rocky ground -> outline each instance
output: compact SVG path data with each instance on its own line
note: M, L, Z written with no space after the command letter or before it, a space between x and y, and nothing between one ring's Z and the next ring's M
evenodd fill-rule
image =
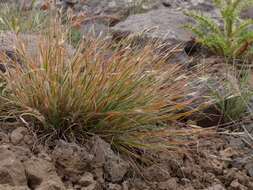
M122 156L118 155L111 149L110 145L98 137L94 137L87 143L83 145L79 145L61 140L53 142L47 146L43 146L38 143L36 136L21 124L17 127L9 126L1 126L0 157L0 190L96 190L100 189L117 190L132 190L145 189L174 190L193 190L197 189L210 190L248 190L253 189L253 174L252 139L242 137L238 132L231 135L209 135L201 138L197 137L193 140L198 142L187 148L182 146L177 153L160 151L145 153L153 162L138 166L139 172L133 169L133 165Z
M250 119L245 123L235 123L232 128L223 128L217 132L202 136L193 135L188 141L193 143L186 146L179 147L176 152L153 151L144 153L154 162L140 163L136 166L122 155L117 154L111 149L110 145L98 137L91 138L88 143L80 145L59 140L42 145L35 134L29 128L22 123L18 123L13 126L3 123L0 128L0 190L97 190L101 189L112 190L150 190L154 189L165 190L253 190L253 126ZM135 1L127 0L62 0L57 2L57 6L65 10L71 8L77 12L82 12L89 16L103 15L103 17L85 20L79 29L83 34L87 33L89 27L93 27L95 35L111 35L115 38L121 37L129 33L140 32L147 28L151 30L145 33L145 38L152 39L158 39L170 45L185 43L172 60L176 62L187 62L190 66L202 63L211 65L223 62L213 57L201 57L199 52L195 52L194 56L198 55L198 59L193 58L187 50L187 44L194 35L180 27L181 24L192 21L185 17L182 11L186 9L196 9L210 13L213 17L217 17L217 12L210 2L206 0L145 0L138 6ZM1 40L1 51L12 52L12 47L15 42L6 32L0 34ZM204 88L207 81L217 81L211 70L204 81L197 80L195 85L200 89L199 93L203 94L208 91ZM11 1L20 4L24 10L32 7L39 8L44 4L45 0L38 0L33 4L28 0L16 1ZM202 127L212 126L209 120L203 119L197 121L192 119L201 117L198 115L187 119L192 126L200 125ZM252 18L252 12L250 8L243 13L242 17ZM34 38L28 38L31 45Z

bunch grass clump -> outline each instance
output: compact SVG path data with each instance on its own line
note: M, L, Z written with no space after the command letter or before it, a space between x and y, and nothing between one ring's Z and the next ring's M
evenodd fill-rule
M153 49L154 44L146 45L140 48L130 48L130 42L126 39L118 44L113 43L101 38L95 39L86 35L73 54L69 52L66 44L68 32L63 25L55 23L48 27L47 36L38 41L35 50L35 55L30 54L25 44L17 37L18 45L15 50L22 64L12 64L16 66L1 75L6 82L6 86L2 97L7 103L8 116L17 116L27 123L32 122L39 133L54 137L58 137L76 141L82 140L93 134L99 135L120 150L125 150L129 147L137 147L146 146L143 140L156 135L176 135L176 131L171 134L168 130L171 122L182 116L187 115L182 110L187 107L190 101L183 101L184 94L182 89L187 82L180 74L180 66L165 65L166 58L155 56ZM6 56L1 55L1 60L10 61Z
M224 56L235 57L247 57L252 55L252 48L253 30L246 29L252 25L253 25L253 19L241 19L240 15L244 9L253 4L253 0L213 0L213 2L217 8L219 13L219 19L214 19L207 15L205 15L201 12L195 11L186 12L185 14L196 22L196 25L188 24L184 26L194 32L197 36L195 40L200 43L209 48L213 53ZM221 25L219 24L221 19Z

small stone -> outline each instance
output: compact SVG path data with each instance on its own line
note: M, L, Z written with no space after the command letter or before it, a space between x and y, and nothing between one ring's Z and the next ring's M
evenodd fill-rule
M66 189L63 184L60 184L58 183L54 180L49 180L44 182L35 189L37 190L66 190Z
M248 176L247 175L245 172L239 171L235 173L234 178L234 179L239 181L237 182L243 185L243 186L247 186L248 182L249 180L250 182L250 177Z
M242 158L237 158L231 161L231 165L235 168L241 169L242 168L247 164L248 158L249 157L246 157Z
M121 190L122 189L120 185L118 184L114 184L110 183L107 185L107 189L110 190Z
M134 188L130 189L133 190L131 189L137 190L141 189L142 190L150 190L153 188L150 188L150 184L147 184L144 180L140 179L135 179L133 183L134 184Z
M184 185L187 184L188 184L192 181L190 179L186 178L182 178L181 180Z
M253 6L249 6L251 7L247 7L243 12L242 10L241 17L244 19L253 19Z
M93 145L91 153L94 155L93 162L93 166L98 168L103 167L104 169L104 177L109 181L115 183L121 181L125 175L128 171L129 167L129 163L120 158L120 156L115 154L112 150L110 144L106 142L100 138L96 136L92 139Z
M171 1L172 0L162 0L162 2L163 6L167 7L171 7L172 6Z
M83 187L81 185L77 184L78 185L74 185L74 189L81 189Z
M94 177L91 173L87 172L81 177L81 178L79 182L81 186L85 188L85 189L94 190L96 189L97 185L97 183L94 179Z
M229 136L229 141L230 145L231 145L237 148L241 148L245 147L245 145L242 139L243 138L238 137L240 138L230 137Z
M195 188L191 185L190 184L186 186L182 189L185 190L195 190Z
M79 1L77 0L62 0L65 1L67 3L75 4Z
M253 164L249 166L247 170L248 175L251 177L253 177Z
M76 181L85 170L88 165L91 161L93 156L87 152L87 150L83 147L81 147L75 143L69 143L62 140L57 141L57 145L54 149L52 154L52 158L64 169L64 175L68 177L70 179Z
M23 139L24 139L24 138L26 134L27 136L28 132L27 128L21 127L20 127L16 129L11 133L10 137L11 141L14 145L16 145L20 144Z
M45 186L47 187L52 186L61 187L64 185L63 184L57 174L54 165L50 162L46 160L34 157L32 157L32 158L24 162L26 172L29 183L32 188L37 190L38 187L42 188L47 189L43 187ZM40 185L43 184L45 185Z
M166 181L171 178L169 171L164 168L164 166L160 165L162 166L157 165L153 165L145 169L145 172L144 170L143 174L148 181L151 181L162 182Z
M169 190L179 189L179 184L177 182L177 178L172 178L166 181L167 182L162 182L158 184L159 188L159 189L164 190L170 189Z
M129 188L130 184L129 181L124 181L122 184L122 190L129 190L130 186Z
M25 171L23 166L17 154L11 150L9 150L9 147L4 145L3 145L1 146L0 147L0 184L7 184L15 186L23 186L27 185L27 180Z
M23 141L28 145L32 145L34 143L33 139L30 135L26 135L25 137L24 135Z
M231 190L248 190L248 188L239 183L238 180L235 180L231 182L230 186Z
M7 184L3 184L5 185L0 185L0 189L3 190L31 190L26 186L11 186Z
M7 143L9 142L9 138L7 134L2 132L0 132L0 144Z
M101 184L103 184L105 182L104 175L104 171L102 167L96 167L96 169L95 167L93 171L96 178L96 181Z
M226 190L221 184L218 184L214 185L203 190Z
M249 182L248 184L248 188L251 189L253 189L253 182Z

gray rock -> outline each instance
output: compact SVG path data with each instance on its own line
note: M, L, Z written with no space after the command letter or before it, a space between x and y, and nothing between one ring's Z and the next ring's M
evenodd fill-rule
M138 6L138 1L134 0L87 0L82 3L92 8L94 14L115 14L121 16L126 15L133 7ZM156 6L158 4L153 1L148 0L148 1L145 2L145 4L141 4L140 6L144 6L143 5L147 7L147 9L151 9Z
M247 131L251 134L253 134L253 123L247 123L249 124L245 124L244 126ZM252 98L251 98L248 103L247 105L249 106L251 112L253 110L252 107L253 106L252 103Z
M122 190L121 186L118 184L109 183L106 188L108 190Z
M239 180L237 179L233 181L232 181L230 185L230 188L233 190L248 190L248 188L237 181Z
M61 188L61 190L65 189L63 184L57 174L54 165L46 160L34 157L32 157L32 158L24 162L26 174L31 188L36 189L42 189L44 188L45 190L47 189L43 187L45 186L49 189L55 189L49 186L56 187L60 190Z
M11 186L6 184L4 185L0 185L0 189L3 190L31 190L26 186Z
M82 176L79 182L81 186L87 190L96 190L98 185L96 180L94 180L94 176L90 173L89 172L85 172Z
M0 144L10 143L8 142L10 141L8 135L6 133L2 132L0 132Z
M253 164L252 164L248 167L247 172L250 177L253 177Z
M27 55L31 57L31 58L35 58L38 52L37 49L38 41L42 46L45 41L45 36L29 34L19 34L18 37L12 32L10 31L1 31L0 29L0 52L6 54L12 61L10 62L13 62L21 64L21 63L20 59L16 51L17 48L21 48L19 46L20 44L18 43L22 42L26 51ZM71 57L74 53L74 49L71 45L67 44L64 44L65 47L67 52L66 54L66 58L67 58ZM0 69L4 72L5 67L1 69L1 66ZM8 64L9 67L12 64Z
M158 165L153 165L149 167L145 168L145 170L143 172L143 176L145 176L145 178L149 181L163 182L169 180L171 178L170 173L171 172L167 169L166 169L164 165L160 165L156 164Z
M177 178L170 178L170 179L164 182L158 183L158 187L160 188L157 188L161 190L172 189L170 190L174 189L172 190L177 189L181 189L180 186L177 181Z
M229 138L229 142L231 146L232 145L234 147L241 149L245 147L245 143L243 142L243 138L237 137L239 138L233 137L232 136L227 138Z
M75 4L78 3L78 0L63 0L64 2L69 3Z
M203 190L226 190L221 184L218 184L214 185Z
M138 33L148 29L152 30L145 32L145 36L151 39L159 39L171 43L171 44L181 42L185 42L190 40L194 35L188 30L182 28L182 25L187 23L190 21L181 11L177 11L163 8L163 9L153 10L149 12L141 14L129 16L126 20L115 25L112 29L116 34L119 33L126 35L130 33Z
M241 169L248 163L249 159L249 157L239 157L241 158L237 158L231 161L231 165L235 168ZM253 166L252 169L252 170L253 173L253 169ZM252 174L252 178L253 176L252 172ZM250 168L249 169L250 171Z
M40 8L42 4L48 1L49 0L34 0L36 1L32 0L1 0L0 3L0 7L2 2L4 4L8 3L8 7L14 7L18 8L22 10L29 10L33 8Z
M14 50L19 46L19 41L23 42L27 50L29 55L34 56L37 54L35 52L37 43L39 42L43 43L44 39L45 41L45 36L40 35L28 34L19 34L17 37L13 32L9 31L1 31L0 29L0 51L9 51L15 54ZM69 44L65 44L66 49L68 54L71 55L74 53L73 47L70 45Z
M98 137L94 137L92 141L93 142L93 146L91 152L94 155L93 164L94 167L103 167L105 172L104 174L106 179L111 182L118 182L122 180L125 175L128 171L130 166L129 166L128 162L127 162L123 160L117 155L112 151L110 144L106 143L105 141Z
M9 6L13 6L18 7L21 9L31 9L33 4L33 1L31 0L1 0L0 3L0 4L3 3L8 3Z
M25 171L24 167L21 162L19 158L16 153L9 149L9 146L5 145L1 145L3 146L0 146L0 184L7 184L13 186L26 186L27 184L27 180Z
M213 0L190 0L189 5L190 3L190 7L197 7L207 9L205 8L210 8L210 6L214 7L214 5L212 1Z
M109 181L114 182L112 183L119 182L120 182L128 171L129 167L129 164L120 159L115 155L114 159L112 158L106 161L105 165L104 166L105 174L105 178Z
M162 8L168 8L179 9L188 6L189 2L174 0L81 0L77 1L62 0L64 1L57 0L57 7L61 8L62 10L66 10L70 8L77 12L85 12L88 16L101 15L110 15L116 17L116 18L99 19L101 20L99 21L107 24L110 23L114 23L124 19L133 14L138 14L152 10Z
M77 0L62 0L64 1L57 0L57 7L61 8L65 12L68 8L72 8L74 11L79 12L81 11L86 13L86 14L90 16L103 14L115 16L119 18L120 19L125 18L127 15L135 5L137 1L129 0ZM115 19L108 19L106 20L112 21ZM147 6L149 9L149 7L153 8L153 6ZM155 2L151 0L152 4Z
M244 19L253 19L253 6L251 6L247 8L243 11L242 10L241 17Z
M28 132L27 128L21 127L20 127L16 129L11 133L10 137L11 141L14 145L18 145L20 142L21 144L21 142L28 133Z
M94 22L87 22L89 23L84 23L82 24L80 29L78 30L84 35L86 35L90 34L95 37L105 37L109 35L109 27L105 26L105 25Z
M66 190L66 189L65 187L54 180L47 180L49 181L45 181L38 186L35 190Z
M87 150L74 143L68 143L64 141L60 140L61 141L58 141L57 145L54 149L52 156L53 159L64 172L61 173L61 176L67 176L69 179L74 180L79 180L81 174L85 171L87 167L90 163L93 157L92 155L87 152Z
M202 2L204 3L199 3L188 8L191 10L201 11L206 12L210 12L214 10L216 8L213 6L214 5L207 2Z

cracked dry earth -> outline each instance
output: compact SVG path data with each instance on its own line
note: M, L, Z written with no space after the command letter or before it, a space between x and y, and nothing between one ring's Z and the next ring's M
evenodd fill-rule
M36 136L32 134L24 127L1 127L0 140L0 190L98 190L102 189L109 190L196 190L253 190L253 150L249 143L250 139L244 141L242 137L210 135L204 137L194 137L198 144L186 149L182 147L182 152L177 154L172 152L152 151L148 153L149 157L157 161L153 164L140 164L139 168L140 172L135 172L131 164L127 159L113 151L108 143L97 137L91 138L87 144L79 145L72 143L68 143L62 140L56 141L53 145L45 146L37 143Z

